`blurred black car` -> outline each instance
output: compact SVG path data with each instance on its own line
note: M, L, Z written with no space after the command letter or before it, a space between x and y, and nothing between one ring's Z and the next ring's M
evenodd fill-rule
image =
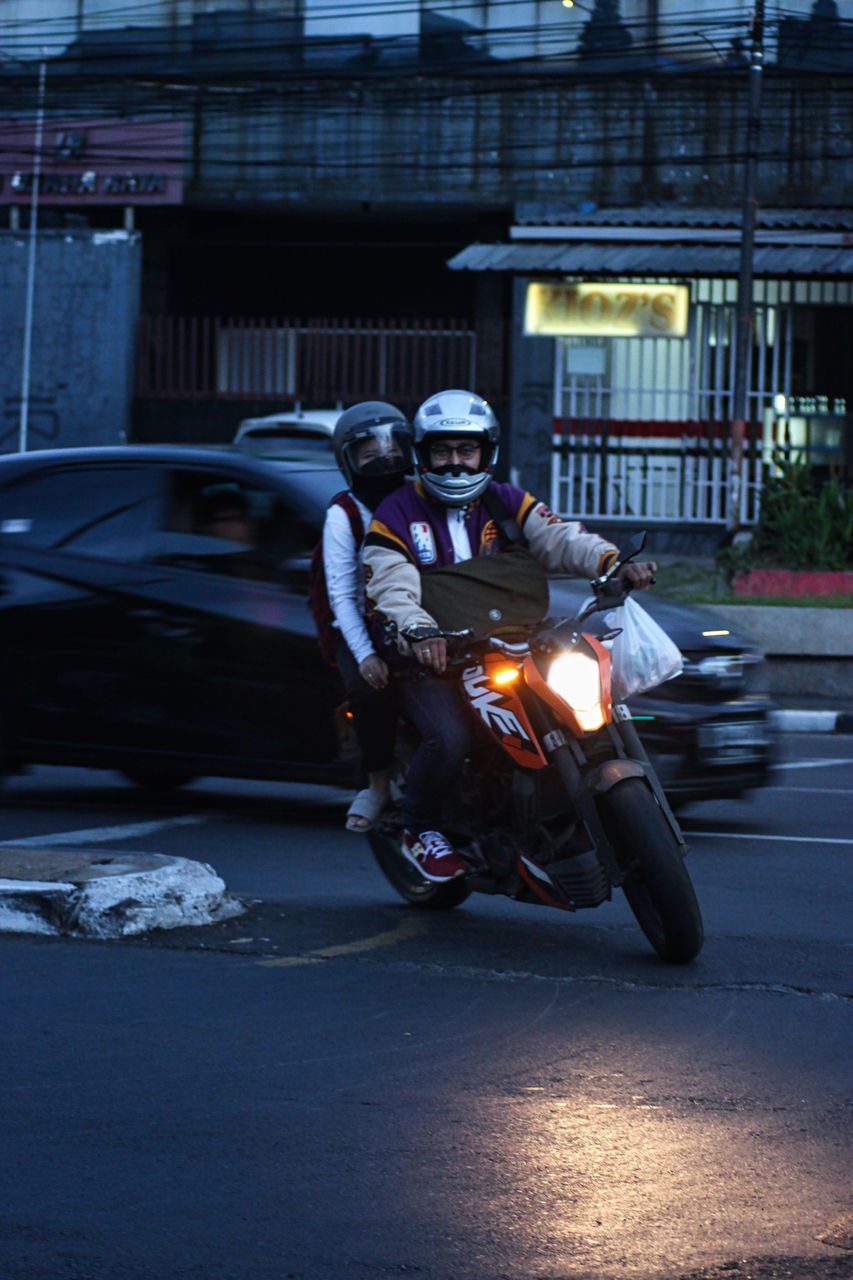
M204 775L352 784L352 753L341 752L335 711L342 698L337 676L320 658L307 598L309 563L328 500L343 484L332 462L265 462L223 450L143 446L34 452L0 458L0 645L4 674L0 719L0 741L6 771L34 762L117 769L143 785L167 786ZM633 705L639 727L675 799L736 794L765 782L772 758L767 700L747 692L748 650L733 636L722 636L694 609L665 603L646 593L643 599L685 654L685 674ZM556 581L552 613L566 593L584 588Z

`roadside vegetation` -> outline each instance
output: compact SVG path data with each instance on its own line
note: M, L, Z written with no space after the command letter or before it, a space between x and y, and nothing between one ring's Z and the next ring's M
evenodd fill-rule
M853 492L836 475L824 480L815 476L812 468L802 463L781 461L776 476L770 479L763 489L758 521L751 534L738 536L731 545L720 548L715 557L694 561L681 559L662 564L659 589L666 595L695 603L723 603L790 607L853 608L853 594L821 595L735 595L733 588L734 576L756 569L780 569L793 571L832 572L853 570Z
M853 569L853 490L845 487L837 474L825 479L817 477L812 467L797 461L780 461L776 476L767 481L762 491L758 520L750 539L719 550L716 563L731 577L737 572L757 568L778 568L790 570L837 571Z

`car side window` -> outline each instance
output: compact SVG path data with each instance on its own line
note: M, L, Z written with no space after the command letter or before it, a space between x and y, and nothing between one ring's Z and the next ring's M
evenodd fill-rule
M156 561L194 570L261 581L284 583L292 579L295 562L304 561L305 568L318 535L274 490L235 474L181 468L168 473L162 526L151 546Z
M65 550L77 554L125 562L141 559L144 540L156 524L157 491L155 481L146 467L116 466L68 466L24 477L6 487L0 494L0 540L11 540L27 546Z

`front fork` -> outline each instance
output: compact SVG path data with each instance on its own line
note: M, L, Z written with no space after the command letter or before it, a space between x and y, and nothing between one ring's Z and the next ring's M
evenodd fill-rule
M642 762L645 767L644 775L667 820L683 854L688 850L679 824L669 803L654 767L641 741L628 708L623 704L615 704L613 708L613 724L624 745L629 757Z
M610 735L614 750L613 756L583 771L576 757L577 753L583 760L583 739L572 740L563 730L555 729L542 735L542 741L584 826L611 883L616 886L622 883L625 871L605 830L599 813L597 800L620 782L629 777L640 777L655 797L683 854L686 848L682 833L655 771L642 744L626 707L614 706L613 723L598 732Z

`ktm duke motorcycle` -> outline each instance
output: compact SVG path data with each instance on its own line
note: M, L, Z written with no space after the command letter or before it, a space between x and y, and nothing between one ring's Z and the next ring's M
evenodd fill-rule
M571 911L599 906L621 888L646 938L663 961L686 964L700 952L704 938L701 912L683 859L688 849L626 707L611 700L611 659L607 644L617 633L612 629L597 636L581 627L592 614L612 610L625 601L628 592L614 573L642 550L643 537L637 537L607 573L590 584L594 595L576 618L546 619L518 641L450 632L448 677L458 679L478 729L445 833L470 868L469 875L442 884L427 880L401 852L403 828L399 807L389 807L366 836L384 876L404 899L420 908L445 909L457 906L473 892L502 894L516 900ZM406 729L401 732L401 756L406 754ZM404 764L398 782L405 787Z

